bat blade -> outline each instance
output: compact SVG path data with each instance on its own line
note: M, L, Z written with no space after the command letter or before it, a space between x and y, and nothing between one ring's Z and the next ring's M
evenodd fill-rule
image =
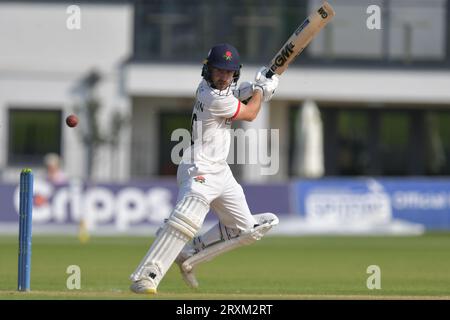
M332 20L335 15L335 11L328 2L324 2L321 7L320 7L307 17L302 24L298 27L279 51L272 60L269 65L266 77L271 78L273 74L281 75L286 70L288 66L308 45L311 41L319 32L322 29Z

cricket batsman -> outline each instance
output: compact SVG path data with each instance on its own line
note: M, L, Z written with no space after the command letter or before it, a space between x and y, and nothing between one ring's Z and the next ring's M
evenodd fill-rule
M254 82L244 82L237 88L241 67L238 51L230 44L218 44L211 48L202 68L202 80L198 87L192 117L192 144L185 151L177 172L177 179L179 190L176 206L164 224L156 233L156 238L147 253L131 276L132 283L130 288L134 293L155 294L161 280L174 262L178 264L183 278L188 285L194 288L199 287L194 272L196 266L230 250L253 243L264 235L280 221L274 213L251 214L242 187L235 179L226 161L229 152L231 135L229 131L232 121L242 120L251 121L257 117L263 101L270 101L279 83L276 75L266 79L263 68L256 74ZM203 234L197 235L210 208L218 215L219 223ZM248 100L247 104L240 102Z

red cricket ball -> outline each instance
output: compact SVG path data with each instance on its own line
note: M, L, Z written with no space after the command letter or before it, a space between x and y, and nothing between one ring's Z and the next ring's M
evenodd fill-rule
M73 115L69 115L66 119L66 124L70 127L76 127L78 123L78 119L77 116L72 114Z

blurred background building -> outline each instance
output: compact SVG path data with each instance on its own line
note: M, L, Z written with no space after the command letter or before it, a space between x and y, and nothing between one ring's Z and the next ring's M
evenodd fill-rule
M1 49L0 64L0 167L4 180L15 176L18 167L44 168L43 157L48 153L60 154L68 176L89 177L102 181L118 181L176 174L176 166L170 159L171 149L176 143L169 140L175 128L188 128L196 86L200 80L201 63L210 47L218 42L231 42L240 50L244 66L242 80L251 80L258 67L267 63L296 27L321 1L280 0L274 1L137 1L80 1L80 29L69 29L66 23L71 14L67 9L72 3L61 1L0 1ZM282 180L301 174L302 156L296 132L301 124L300 110L306 101L311 101L318 107L323 127L323 172L325 176L362 176L450 175L450 107L449 8L446 0L413 1L407 0L342 0L331 2L338 13L335 19L311 44L282 77L276 96L264 110L256 127L280 129L279 149L280 169L277 176L264 178ZM366 25L368 5L378 5L382 10L380 30L370 30ZM71 112L81 116L80 128L65 128L63 119ZM249 181L261 179L245 173L241 166L234 166L235 173ZM86 117L95 117L98 128L90 124ZM86 112L93 103L95 112Z
M30 167L36 171L45 170L44 157L51 152L60 156L67 176L99 182L123 182L176 175L176 165L171 160L171 150L177 142L169 139L176 128L189 128L195 91L200 79L202 62L211 46L222 41L234 44L240 52L243 64L242 80L251 80L260 66L265 65L302 21L322 1L316 0L239 0L219 1L197 0L78 1L76 5L80 8L80 29L70 29L66 23L74 13L67 8L75 3L64 1L0 1L0 180L16 181L19 168ZM278 173L272 176L261 176L259 171L242 165L233 165L232 169L241 182L287 182L297 178L360 176L379 177L450 176L450 7L447 0L340 0L330 2L338 14L283 75L274 99L266 105L255 123L236 123L234 127L279 129L279 140L274 141L280 162ZM381 29L369 29L367 8L372 5L381 7ZM74 129L65 126L64 119L71 112L80 116L80 125ZM304 167L311 162L314 168ZM309 160L312 152L318 154Z

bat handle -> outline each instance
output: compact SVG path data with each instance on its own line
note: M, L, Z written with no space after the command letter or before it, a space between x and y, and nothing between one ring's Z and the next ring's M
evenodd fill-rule
M267 78L273 78L271 77L275 74L272 72L273 71L269 69L266 73L265 76Z

